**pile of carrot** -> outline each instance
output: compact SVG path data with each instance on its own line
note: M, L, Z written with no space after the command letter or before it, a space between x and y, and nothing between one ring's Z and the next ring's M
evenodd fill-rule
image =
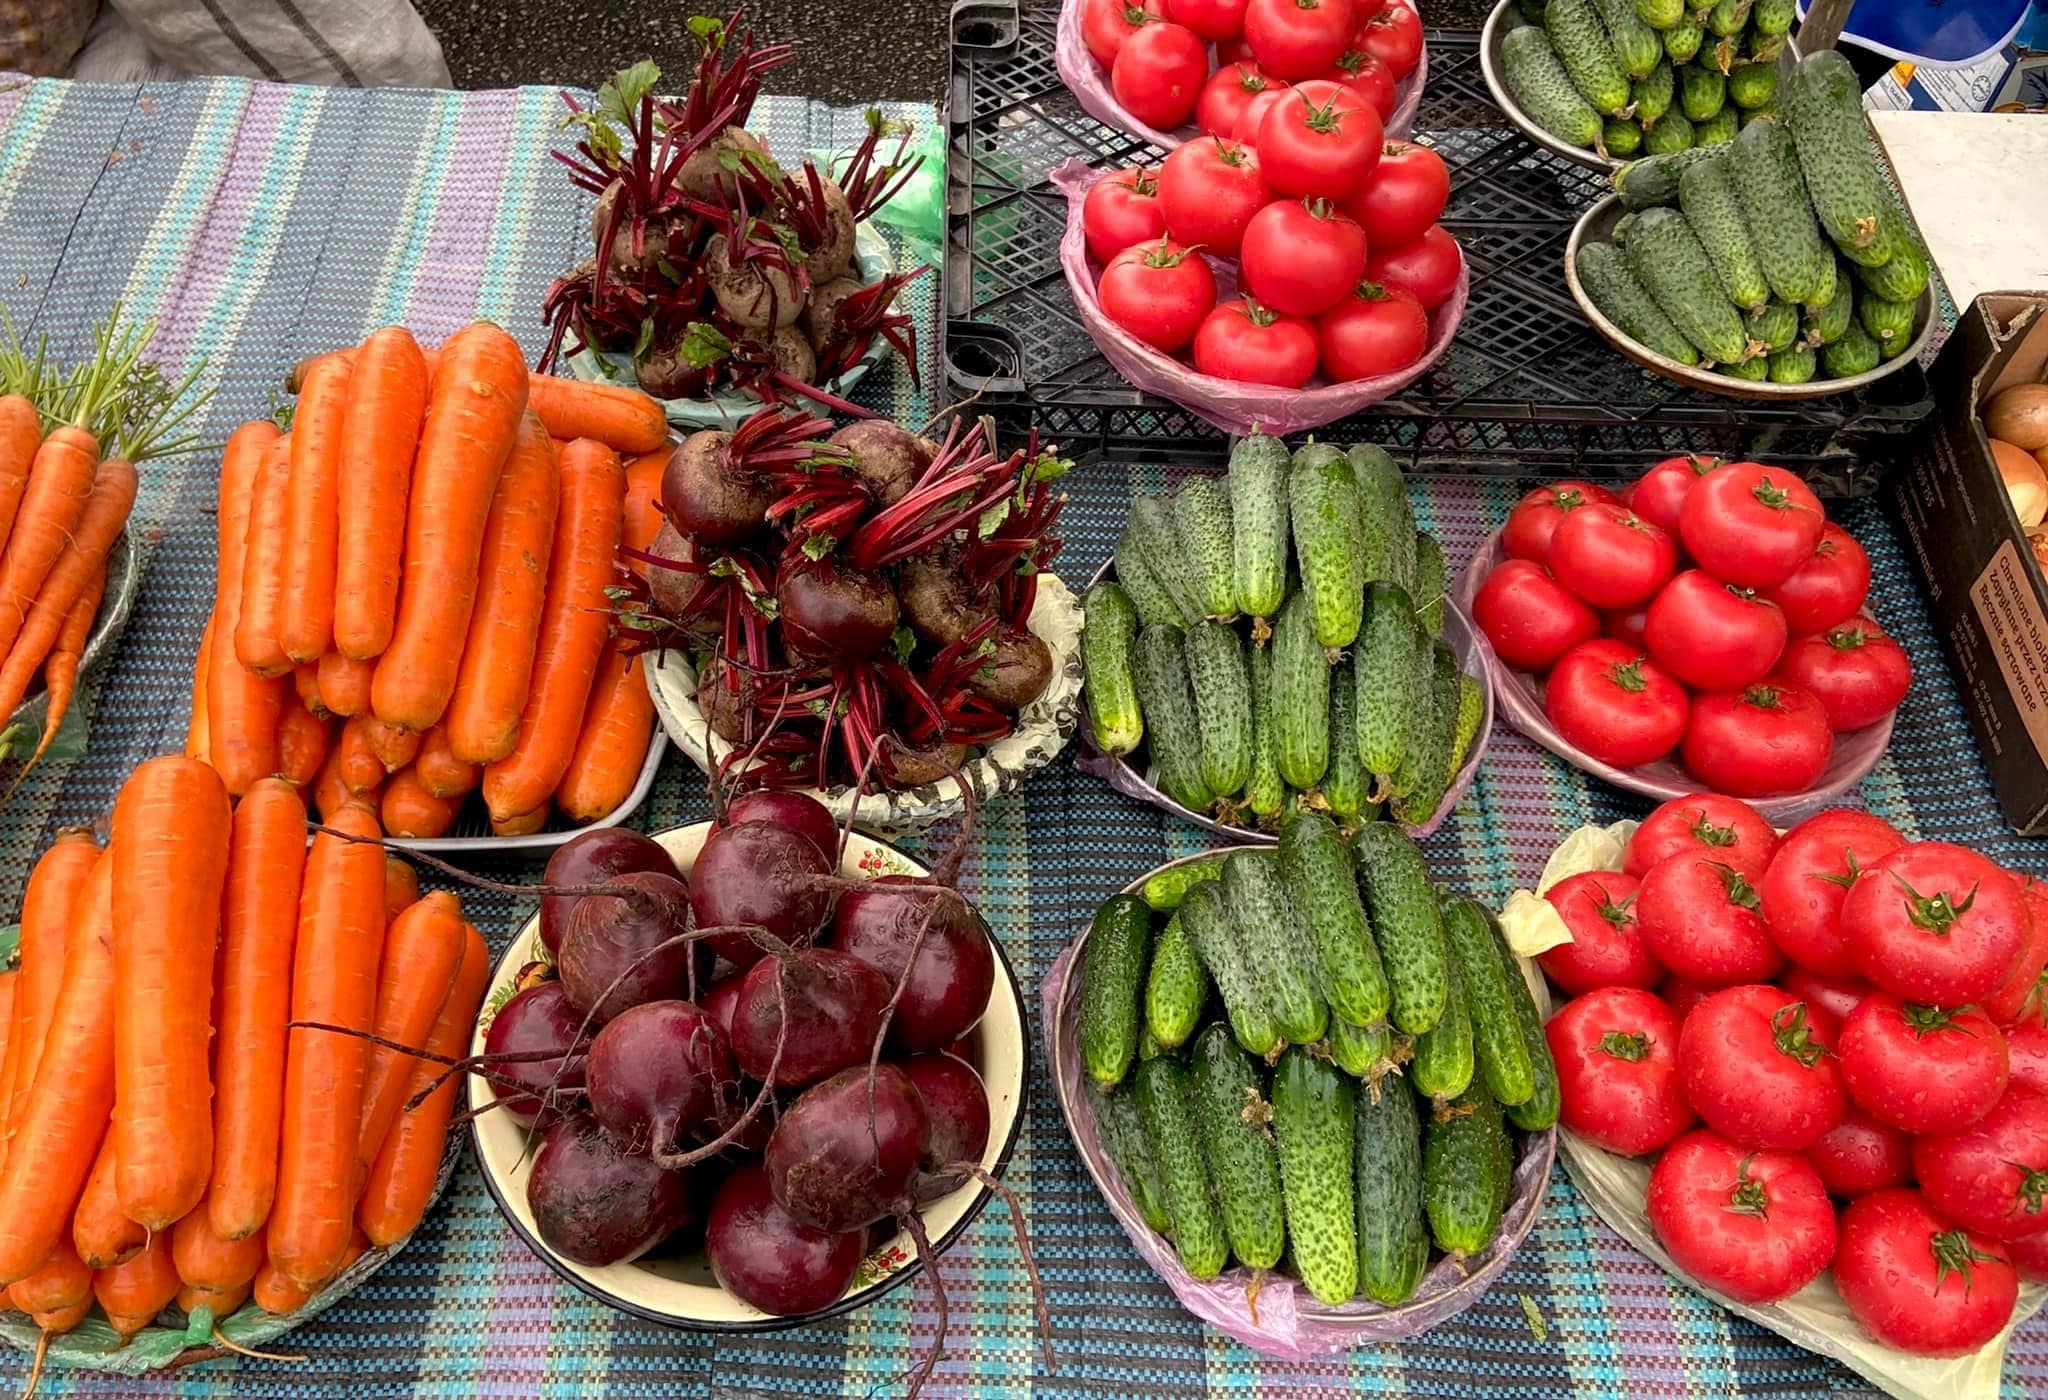
M209 761L235 796L269 775L285 776L325 818L358 801L375 810L383 833L416 839L446 834L472 792L479 792L497 834L537 832L556 809L580 824L608 815L624 801L645 760L655 719L643 672L614 623L611 591L621 543L644 549L652 539L668 428L659 404L639 391L528 374L516 342L499 327L479 321L429 351L401 326L380 328L358 346L312 357L292 375L298 397L287 432L268 422L246 423L228 440L221 469L217 593L196 669L187 754Z
M358 800L329 815L330 832L306 841L307 808L289 781L264 776L234 801L211 766L175 754L143 762L120 789L105 849L85 830L64 831L34 866L21 909L19 969L0 976L0 1281L6 1301L51 1334L71 1329L96 1306L126 1339L171 1308L223 1318L250 1300L270 1313L294 1312L366 1249L394 1244L415 1229L433 1197L457 1086L438 1063L325 1025L373 1034L398 1046L446 1057L464 1054L490 973L488 951L452 893L420 893L411 868L376 845L377 816Z

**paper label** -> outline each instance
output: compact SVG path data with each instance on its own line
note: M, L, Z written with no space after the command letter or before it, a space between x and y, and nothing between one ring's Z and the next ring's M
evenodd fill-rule
M2032 579L2032 560L2023 560L2011 539L2002 541L1969 589L1973 606L1991 646L1991 650L2035 752L2048 763L2048 616L2044 616Z

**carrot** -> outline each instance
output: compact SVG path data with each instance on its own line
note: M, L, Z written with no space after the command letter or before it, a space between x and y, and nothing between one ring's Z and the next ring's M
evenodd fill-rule
M294 693L304 707L317 716L328 716L332 713L323 702L319 687L317 664L293 666L290 672L293 683Z
M294 694L288 696L278 724L278 774L294 786L302 788L317 780L330 746L330 721L314 716Z
M0 655L8 654L43 590L43 585L77 528L100 467L98 443L90 432L68 425L54 428L36 450L17 515L4 552L0 552Z
M285 653L280 638L285 560L290 547L287 535L287 502L291 465L291 433L283 433L269 445L252 499L245 546L240 610L234 632L234 650L243 665L263 676L282 675L291 668L291 658Z
M11 969L0 973L0 1161L4 1161L4 1144L6 1140L6 1121L11 1108L11 1096L7 1084L7 1046L13 1036L13 1015L16 993L22 979L19 970Z
M365 739L371 751L377 758L386 775L410 765L418 754L422 741L421 733L397 729L371 716L364 728Z
M307 379L315 366L330 360L337 361L346 367L352 368L359 346L346 346L302 357L287 373L284 386L287 393L296 396L302 392ZM422 353L430 359L435 352L429 350Z
M392 642L379 659L373 690L374 711L390 724L424 731L440 720L453 692L474 603L488 506L513 445L526 405L527 376L517 343L504 330L478 322L457 333L442 350L417 453L407 520L399 609Z
M59 1335L72 1331L90 1315L94 1305L94 1300L89 1293L87 1297L68 1307L50 1312L34 1312L30 1314L31 1322L41 1331L52 1336Z
M103 1141L72 1220L72 1242L78 1256L90 1269L108 1268L134 1257L146 1244L148 1231L121 1213L117 1189L117 1163L114 1139L110 1132Z
M208 1202L181 1219L172 1231L172 1257L181 1283L192 1288L223 1292L249 1286L265 1259L265 1243L259 1234L232 1240L215 1231Z
M482 788L494 822L544 808L569 765L596 668L609 630L611 614L606 594L620 537L624 474L615 452L599 443L579 439L562 449L562 498L531 687L512 752L485 769Z
M402 857L394 854L387 854L385 861L385 914L387 925L420 897L417 872L411 863Z
M341 775L342 746L338 735L330 748L313 790L312 805L324 823L351 803L373 804L378 800L382 784L360 795L350 790Z
M398 600L400 561L413 460L425 411L428 377L425 362L412 335L401 326L389 326L371 333L353 358L340 463L342 486L338 503L338 548L333 610L333 639L339 653L366 662L381 654L391 640Z
M44 1042L54 1017L76 924L75 909L101 851L95 838L83 828L62 829L35 866L26 887L20 917L18 980L4 1065L0 1065L0 1090L6 1094L7 1138L0 1138L0 1165L26 1119L30 1089L39 1070Z
M464 802L464 797L442 798L433 796L426 791L415 768L407 767L394 774L385 785L381 794L379 808L382 827L391 836L410 839L429 839L445 835L454 825Z
M499 836L523 836L538 833L545 827L552 811L551 805L544 802L540 807L528 812L514 814L505 818L491 817L492 833Z
M90 1306L92 1299L92 1270L77 1255L69 1241L65 1239L56 1247L34 1273L17 1281L6 1290L10 1300L22 1311L32 1313L57 1312L74 1306L82 1301Z
M10 533L22 500L34 458L41 443L41 423L37 408L31 400L19 394L0 395L0 541L5 541Z
M189 1318L203 1308L218 1322L232 1315L248 1300L252 1292L252 1282L245 1282L230 1289L213 1289L187 1284L181 1286L174 1300L176 1307ZM173 1246L175 1259L176 1240L174 1236Z
M627 549L650 550L663 522L661 502L661 482L672 453L665 448L636 457L627 467L627 483L622 522L622 543ZM644 578L647 568L645 561L623 556L623 562Z
M618 637L608 643L583 716L581 733L554 799L564 814L579 823L591 823L617 810L631 790L641 770L652 735L655 714L639 657L622 653Z
M369 1044L357 1036L295 1028L288 1032L283 1124L276 1196L268 1228L269 1260L290 1279L311 1288L337 1273L350 1237L354 1196L351 1180L369 1058ZM316 837L307 863L292 981L291 1018L370 1031L374 1018L383 929L383 857L379 846L323 833ZM367 807L352 803L330 817L328 824L353 836L375 840L377 820Z
M527 698L556 529L561 490L555 447L531 412L526 414L490 506L480 564L478 594L453 696L443 719L452 752L464 761L481 765L506 756L516 739L519 717Z
M0 715L11 714L25 696L56 643L67 616L96 576L103 573L108 550L125 525L139 482L133 464L111 457L101 466L70 541L61 548L0 667ZM211 732L219 717L210 712L210 740L217 747L219 740ZM209 677L210 697L220 678Z
M187 734L184 749L186 755L204 762L210 761L210 745L207 727L210 656L216 629L213 616L209 614L195 660Z
M104 593L106 571L104 562L94 578L66 616L54 647L45 664L44 679L48 700L38 745L17 776L17 782L38 764L45 755L59 732L75 695L79 668Z
M669 426L661 403L638 389L534 373L530 380L528 401L541 418L551 436L564 441L582 438L594 440L622 453L650 453L667 443Z
M375 668L374 662L351 660L335 650L323 654L317 665L317 683L320 706L331 714L348 717L366 714L370 711L371 686Z
M324 1279L310 1286L303 1286L292 1280L266 1261L258 1270L252 1294L259 1307L274 1315L286 1315L298 1312L333 1279ZM370 1242L359 1229L352 1234L336 1275L346 1272L370 1249Z
M475 788L481 777L481 770L477 765L465 762L453 755L445 726L437 726L426 732L414 765L421 785L429 795L445 798L459 798Z
M357 1218L371 1241L381 1247L396 1243L418 1226L431 1199L443 1157L448 1124L461 1076L450 1076L419 1107L400 1115L386 1136L366 1176ZM466 1052L491 971L490 956L478 931L467 923L463 930L462 958L452 986L425 1045L431 1054L452 1058ZM416 1060L408 1085L407 1098L423 1091L440 1070L440 1065Z
M378 790L386 776L386 771L371 740L370 727L377 722L372 715L366 713L353 716L342 726L337 743L340 778L349 791L361 795Z
M223 935L212 1172L207 1205L212 1230L226 1240L257 1235L269 1215L274 1194L283 1099L286 1029L306 851L304 804L288 781L271 777L255 784L234 811L222 905Z
M218 501L218 540L214 615L222 621L211 644L216 652L209 658L208 727L211 760L230 794L241 796L256 780L279 771L278 727L287 687L282 677L261 677L241 664L233 643L241 612L241 594L253 495L268 452L280 435L274 423L264 420L242 424L229 438L222 460Z
M451 995L464 957L465 929L460 901L452 894L438 890L421 898L392 921L386 935L375 1017L376 1033L383 1039L414 1048L426 1048L440 1012ZM422 1061L379 1045L371 1053L357 1143L351 1199L355 1199L408 1094L413 1072Z
M331 646L338 561L338 514L342 483L342 456L352 379L350 368L334 361L316 368L301 393L293 419L291 458L285 509L285 537L278 639L287 656L296 663L313 662Z
M161 1229L150 1238L145 1248L129 1261L95 1272L92 1288L109 1325L124 1342L152 1323L163 1309L173 1302L180 1286L172 1252L172 1232Z

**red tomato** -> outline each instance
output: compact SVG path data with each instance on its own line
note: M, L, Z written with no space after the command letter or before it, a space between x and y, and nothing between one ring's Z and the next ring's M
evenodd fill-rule
M1875 724L1896 710L1910 688L1913 668L1903 648L1875 623L1863 617L1819 635L1792 638L1776 668L1779 676L1811 692L1819 701L1834 733L1847 733Z
M1542 672L1570 648L1597 635L1599 618L1592 610L1557 584L1539 565L1524 559L1510 559L1491 570L1475 596L1472 609L1474 621L1485 634L1498 657L1512 669Z
M1348 296L1318 318L1316 329L1324 371L1333 382L1344 382L1398 373L1419 360L1429 344L1428 316L1411 294L1363 281Z
M1873 1193L1851 1203L1841 1216L1834 1277L1837 1290L1866 1332L1884 1344L1920 1356L1955 1356L1976 1350L1996 1336L2011 1319L2017 1296L2017 1274L2005 1251L1986 1238L1970 1235L1938 1214L1919 1191L1897 1188Z
M1912 1141L1906 1134L1876 1120L1851 1104L1838 1124L1807 1149L1805 1155L1833 1197L1851 1199L1879 1190L1908 1184L1913 1180Z
M1841 926L1854 948L1864 974L1881 989L1910 1000L1949 1007L1975 1003L1999 987L2029 942L2028 912L2017 882L1993 862L1973 850L1947 843L1923 841L1905 844L1875 863L1850 890L1841 910Z
M1085 237L1090 255L1105 264L1125 249L1137 244L1154 242L1165 236L1166 226L1155 173L1138 167L1115 171L1094 182L1084 198L1082 214Z
M1163 15L1161 0L1085 0L1082 22L1083 41L1091 56L1106 69L1111 67L1125 41L1143 25L1159 21Z
M1314 325L1305 319L1282 316L1242 297L1218 304L1203 321L1193 341L1193 362L1200 373L1241 382L1271 384L1298 389L1313 375L1317 364L1317 346Z
M1365 20L1354 41L1355 45L1372 54L1387 66L1397 80L1405 80L1418 66L1424 44L1423 30L1418 14L1404 4L1393 2Z
M1289 315L1316 316L1336 305L1358 284L1366 253L1365 237L1357 225L1322 203L1287 200L1269 204L1255 215L1246 230L1240 255L1240 278L1246 291L1272 308Z
M1836 1048L1846 1086L1855 1102L1879 1120L1912 1134L1957 1132L1987 1114L2005 1092L2010 1067L2004 1037L1983 1013L1970 1008L1954 1011L1905 1002L1880 990L1867 997L1843 1023Z
M1872 569L1866 552L1846 530L1831 521L1826 523L1812 553L1783 581L1766 593L1785 613L1791 631L1795 636L1823 632L1848 621L1862 608L1867 596Z
M1626 608L1647 603L1676 570L1677 545L1666 532L1619 505L1602 504L1568 514L1552 536L1548 563L1554 577L1569 590L1596 608Z
M1549 552L1556 529L1572 512L1591 504L1613 504L1615 499L1608 491L1590 482L1567 480L1536 488L1525 494L1511 511L1501 536L1502 551L1510 558L1528 559L1547 566Z
M1545 1036L1557 1066L1563 1126L1612 1151L1635 1156L1660 1149L1693 1124L1694 1116L1680 1088L1677 1059L1680 1029L1672 1010L1650 991L1629 987L1608 987L1576 998L1559 1010L1545 1026Z
M1647 652L1647 606L1639 606L1631 609L1602 611L1601 622L1602 634L1624 643L1639 651Z
M1629 506L1640 516L1676 535L1681 505L1695 481L1723 464L1722 458L1687 453L1660 461L1633 484L1628 497Z
M1158 178L1159 201L1170 237L1215 255L1230 256L1238 254L1247 225L1269 199L1257 154L1248 146L1213 138L1187 141L1167 156Z
M1168 22L1146 23L1123 44L1111 69L1111 88L1118 102L1142 123L1160 130L1170 130L1191 121L1209 73L1208 50L1202 39L1184 26Z
M1757 684L1738 690L1696 696L1680 752L1690 775L1717 790L1745 797L1759 797L1801 792L1811 788L1826 770L1833 742L1821 705L1811 694L1788 684Z
M1679 853L1651 868L1642 878L1636 909L1641 934L1653 956L1664 966L1683 978L1711 987L1767 982L1784 962L1762 921L1754 888L1735 867L1707 857Z
M1847 1100L1832 1050L1836 1030L1832 1017L1772 986L1747 985L1724 988L1706 999L1686 1019L1678 1048L1680 1075L1688 1102L1706 1125L1745 1147L1799 1150L1809 1146L1841 1121Z
M1244 35L1263 69L1292 81L1310 77L1331 67L1349 46L1355 23L1354 0L1249 0L1244 17Z
M1775 829L1744 801L1712 793L1696 793L1669 800L1651 812L1631 836L1624 850L1624 870L1639 876L1675 854L1691 854L1732 866L1753 882L1763 875L1779 843Z
M1921 1188L1934 1208L1963 1227L2001 1240L2036 1235L2048 1229L2048 1098L2028 1089L2010 1085L1990 1113L1965 1129L1952 1134L1922 1136L1913 1143L1912 1162Z
M1361 224L1372 248L1397 248L1420 239L1441 215L1448 201L1450 185L1448 168L1439 154L1428 147L1400 141L1386 141L1383 146L1380 161L1367 181L1345 204L1346 212Z
M1544 951L1536 958L1543 970L1559 988L1574 997L1614 985L1645 990L1654 988L1664 973L1641 938L1633 907L1639 880L1619 871L1587 871L1564 878L1545 892L1544 898L1554 907L1572 934L1572 941Z
M1981 1009L2003 1027L2025 1020L2039 1024L2048 1013L2048 886L2024 877L2020 881L2029 934L2019 956L1999 986L1980 1000Z
M1858 971L1858 959L1840 927L1841 905L1859 872L1904 844L1904 837L1879 817L1850 808L1822 812L1795 827L1783 838L1759 886L1763 913L1779 946L1792 963L1830 977L1849 977Z
M1686 494L1678 525L1685 549L1701 567L1727 584L1760 589L1775 588L1812 555L1826 522L1823 507L1810 490L1791 473L1750 462L1734 462L1705 476Z
M1253 62L1226 63L1210 75L1198 100L1196 118L1197 127L1206 135L1242 139L1238 125L1254 100L1265 94L1284 92L1290 85L1262 73Z
M1701 1004L1718 989L1693 982L1675 975L1667 975L1657 990L1659 995L1672 1010L1682 1026L1685 1019Z
M1383 124L1391 119L1398 104L1397 84L1384 65L1370 55L1358 50L1350 50L1340 57L1333 68L1323 76L1326 80L1338 83L1351 89L1371 108Z
M1210 40L1228 40L1243 32L1246 0L1167 0L1166 12L1169 19L1190 29L1203 38Z
M2017 1023L2005 1032L2008 1048L2010 1084L2023 1086L2041 1094L2048 1094L2048 1025L2037 1018L2030 1017Z
M1242 141L1254 141L1266 115L1293 91L1292 85L1268 76L1268 89L1253 96L1244 106L1239 116L1234 133L1236 139Z
M1434 310L1448 299L1457 285L1463 266L1463 254L1456 240L1439 225L1433 224L1413 242L1390 248L1375 248L1366 266L1366 275L1372 280L1411 291L1427 310Z
M1863 999L1878 989L1859 977L1824 977L1808 968L1793 966L1778 974L1778 985L1810 1006L1817 1006L1838 1021L1847 1020L1850 1012L1863 1004ZM1765 914L1765 922L1769 922L1770 916Z
M1818 1174L1798 1153L1770 1150L1753 1152L1703 1128L1674 1141L1651 1170L1645 1207L1656 1239L1684 1272L1705 1286L1743 1303L1766 1303L1791 1295L1816 1278L1836 1254L1835 1214Z
M1222 65L1238 63L1256 63L1256 59L1247 40L1241 34L1236 37L1216 42L1217 62Z
M1104 314L1126 331L1152 347L1172 353L1186 346L1216 302L1215 280L1205 260L1192 249L1163 238L1156 243L1134 246L1117 255L1105 270L1096 290Z
M1752 590L1725 584L1699 568L1680 571L1651 601L1645 623L1646 638L1653 657L1685 683L1701 690L1734 690L1766 677L1784 650L1788 634L1782 612Z
M1613 639L1600 638L1580 643L1557 661L1544 688L1545 714L1564 739L1593 758L1617 768L1634 768L1661 758L1676 747L1685 730L1689 704L1683 687L1636 649Z
M2048 1232L2044 1234L2006 1242L2001 1246L2016 1268L2021 1279L2033 1283L2048 1282Z
M1379 161L1383 134L1379 118L1365 97L1343 84L1318 79L1299 83L1288 96L1265 111L1255 138L1268 185L1277 193L1312 198L1343 199L1357 190Z

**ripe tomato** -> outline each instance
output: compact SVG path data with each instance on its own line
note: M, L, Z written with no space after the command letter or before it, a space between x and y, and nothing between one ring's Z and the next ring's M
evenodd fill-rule
M1163 131L1186 124L1193 116L1209 72L1208 51L1203 41L1188 28L1167 21L1144 24L1122 44L1111 67L1111 88L1118 102L1142 123Z
M1912 1158L1916 1178L1931 1204L1956 1224L1999 1240L2039 1234L2048 1229L2048 1098L2024 1087L2010 1086L1988 1115L1955 1134L1922 1136L1913 1143Z
M1795 636L1823 632L1848 621L1862 608L1868 593L1871 571L1868 555L1850 533L1833 522L1827 522L1813 551L1786 579L1766 593L1785 612L1790 630Z
M1850 808L1825 811L1795 826L1781 841L1759 886L1764 915L1781 950L1798 966L1833 978L1855 975L1859 961L1840 927L1841 907L1853 882L1863 870L1904 844L1904 837L1879 817Z
M1819 700L1831 729L1837 733L1852 732L1878 722L1896 710L1911 686L1912 666L1902 646L1866 617L1854 620L1818 636L1797 637L1790 641L1776 668L1778 676L1811 692Z
M1256 63L1256 59L1247 40L1240 34L1235 37L1218 41L1215 46L1218 64L1223 65L1238 63Z
M1439 219L1448 201L1450 186L1448 167L1436 150L1404 141L1386 141L1379 162L1362 187L1345 204L1345 210L1364 228L1371 248L1396 248L1416 241Z
M1103 264L1134 244L1155 242L1167 232L1155 173L1141 168L1129 168L1109 173L1089 188L1083 202L1082 218L1088 251Z
M1624 849L1624 870L1639 876L1675 854L1692 854L1731 866L1753 882L1763 875L1779 843L1774 828L1746 803L1713 793L1696 793L1669 800L1652 811L1633 833Z
M1832 738L1823 709L1811 694L1789 684L1755 684L1738 691L1717 692L1696 697L1681 748L1682 759L1693 777L1718 790L1747 798L1802 792L1812 787L1825 771L1832 751Z
M1642 940L1633 908L1639 880L1619 871L1587 871L1564 878L1545 892L1544 898L1554 907L1572 934L1572 941L1546 950L1536 960L1554 984L1573 997L1615 985L1643 990L1654 988L1664 973Z
M1256 153L1248 146L1213 138L1187 141L1167 156L1158 178L1159 201L1170 237L1215 255L1232 256L1238 254L1247 225L1269 199Z
M1268 76L1268 89L1253 96L1244 106L1238 118L1234 136L1239 141L1254 141L1266 115L1293 91L1292 85Z
M2011 1318L2017 1298L2017 1274L2005 1252L1988 1239L1966 1233L1934 1210L1920 1192L1896 1187L1867 1195L1851 1203L1841 1216L1834 1277L1837 1290L1864 1329L1881 1343L1921 1356L1952 1356L1974 1351L1995 1337Z
M2020 954L1999 986L1980 1000L1980 1007L2002 1027L2024 1020L2040 1024L2048 1013L2048 887L2029 878L2020 878L2023 901L2028 917L2028 935Z
M1878 1121L1850 1103L1841 1121L1806 1150L1806 1156L1833 1197L1851 1199L1879 1190L1908 1184L1913 1180L1912 1141L1905 1133Z
M1196 124L1204 134L1227 138L1245 139L1240 133L1240 122L1253 101L1262 95L1286 91L1290 85L1264 74L1253 62L1226 63L1215 71L1206 82L1197 103Z
M1651 1170L1645 1205L1654 1234L1681 1269L1705 1286L1743 1303L1766 1303L1791 1295L1816 1278L1836 1254L1835 1215L1819 1176L1799 1154L1773 1150L1753 1152L1703 1128L1674 1141Z
M1186 346L1217 300L1214 277L1206 261L1192 249L1163 238L1157 242L1128 248L1113 259L1098 282L1097 295L1104 314L1120 327L1148 345L1171 353Z
M1391 119L1398 104L1398 95L1395 81L1384 65L1370 55L1355 49L1342 54L1332 69L1322 75L1327 80L1348 87L1371 108L1383 124Z
M1639 651L1647 652L1646 626L1647 622L1647 606L1639 606L1634 608L1603 611L1601 615L1602 634L1622 642Z
M1825 523L1824 509L1810 490L1791 473L1750 462L1734 462L1705 476L1687 493L1680 512L1679 531L1686 550L1702 568L1728 584L1767 590L1780 584L1813 554Z
M1552 536L1548 564L1555 579L1595 608L1626 608L1647 603L1676 569L1677 548L1669 534L1622 506L1602 504L1568 514Z
M1093 58L1106 69L1111 68L1124 42L1143 25L1160 21L1163 16L1161 0L1086 0L1082 13L1082 33L1084 44Z
M1707 1126L1746 1147L1798 1150L1809 1146L1840 1122L1848 1101L1832 1051L1836 1028L1832 1017L1772 986L1747 985L1724 988L1706 999L1686 1019L1679 1046L1680 1075L1688 1102Z
M2021 1280L2032 1283L2048 1282L2048 1232L2044 1234L2001 1243L2002 1248L2018 1271Z
M1769 981L1784 962L1758 911L1758 898L1752 885L1735 867L1711 858L1679 853L1651 868L1642 878L1636 908L1642 938L1660 963L1680 976L1711 988Z
M1665 459L1652 466L1630 489L1627 502L1637 514L1675 535L1677 531L1680 508L1695 481L1723 464L1722 458L1689 453Z
M1237 298L1217 305L1202 322L1193 342L1193 362L1200 373L1241 382L1271 384L1298 389L1313 375L1318 361L1315 327L1305 319L1281 316L1246 298Z
M1356 191L1378 163L1383 136L1379 117L1361 94L1342 84L1319 79L1298 83L1288 95L1265 111L1255 139L1268 184L1277 193L1312 198L1344 199Z
M1187 27L1203 38L1214 41L1227 40L1243 32L1246 0L1167 0L1166 11L1168 19Z
M2010 1084L2023 1086L2040 1094L2048 1095L2048 1026L2039 1019L2030 1017L2017 1023L2005 1032L2008 1050Z
M1463 266L1463 254L1456 240L1439 225L1433 224L1412 242L1390 248L1375 248L1367 263L1366 274L1372 280L1413 292L1425 308L1432 311L1448 299L1457 285Z
M1556 529L1574 511L1592 504L1613 504L1615 499L1610 492L1590 482L1567 480L1536 488L1525 494L1511 511L1501 537L1502 549L1509 558L1528 559L1547 566L1549 552Z
M1524 559L1508 559L1490 572L1473 600L1473 617L1501 660L1513 669L1542 672L1570 648L1597 635L1599 622L1595 612L1562 588L1539 565Z
M1387 66L1397 80L1405 80L1419 64L1424 42L1422 26L1417 11L1399 2L1386 5L1376 13L1365 19L1354 40L1355 45L1372 54Z
M1718 989L1700 984L1674 975L1667 975L1657 990L1659 995L1672 1010L1682 1026L1685 1019L1701 1004Z
M1429 318L1411 294L1363 281L1348 296L1318 318L1316 326L1323 368L1332 382L1345 382L1397 373L1419 360L1429 344Z
M1982 1012L1969 1008L1953 1011L1903 1001L1886 991L1876 991L1859 1005L1843 1023L1836 1048L1846 1086L1856 1103L1879 1120L1912 1134L1955 1132L1984 1117L2004 1094L2010 1069L2004 1037Z
M1334 212L1324 201L1284 201L1269 204L1254 215L1246 230L1240 254L1240 274L1244 290L1269 306L1288 315L1317 316L1339 303L1358 283L1367 251L1363 232L1348 218Z
M1951 1007L1974 1003L1999 987L2029 942L2028 911L2016 881L1989 859L1970 849L1946 843L1924 841L1905 844L1876 862L1850 890L1841 910L1841 927L1854 948L1863 973L1881 989L1910 1000Z
M1784 969L1775 982L1789 994L1826 1011L1839 1023L1876 990L1870 984L1857 977L1826 976L1796 965Z
M1782 612L1752 590L1724 583L1699 568L1678 572L1650 602L1644 632L1653 657L1685 683L1701 690L1734 690L1766 677L1784 650L1788 634Z
M1545 687L1545 714L1564 739L1593 758L1618 768L1634 768L1661 758L1676 747L1685 730L1689 704L1683 687L1636 649L1613 639L1600 638L1580 643L1556 662Z
M1308 78L1329 69L1348 48L1355 26L1354 0L1249 0L1244 17L1244 35L1263 69L1292 81Z
M1679 1023L1668 1006L1649 991L1631 987L1609 987L1576 998L1559 1010L1545 1026L1545 1036L1557 1066L1563 1126L1612 1151L1635 1156L1660 1149L1692 1125L1695 1117L1680 1088L1678 1068Z

